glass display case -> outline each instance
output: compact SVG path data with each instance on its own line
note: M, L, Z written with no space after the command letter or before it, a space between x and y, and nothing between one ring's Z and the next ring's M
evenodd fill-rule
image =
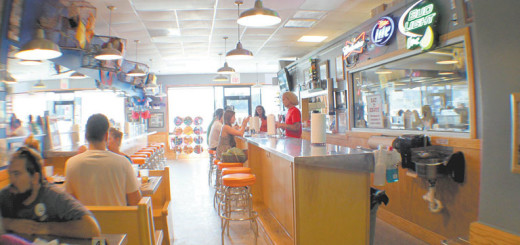
M400 130L421 130L466 133L470 132L469 107L471 106L470 99L468 76L466 61L466 52L464 42L459 42L429 52L425 52L352 73L354 108L354 115L353 124L354 128L376 128Z

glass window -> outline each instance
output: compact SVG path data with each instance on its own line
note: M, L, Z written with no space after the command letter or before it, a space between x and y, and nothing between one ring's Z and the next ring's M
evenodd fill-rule
M224 88L225 92L224 91L225 96L250 96L250 87L228 87Z
M466 63L465 47L463 43L458 43L432 51L408 57L365 70L353 73L354 99L354 124L356 128L374 128L463 132L469 132L470 128L469 119L469 96Z

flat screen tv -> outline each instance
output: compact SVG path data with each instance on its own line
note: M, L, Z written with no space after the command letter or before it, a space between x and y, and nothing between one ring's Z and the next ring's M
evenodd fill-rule
M277 75L281 92L291 91L292 87L292 81L289 72L287 68L284 68L278 72Z

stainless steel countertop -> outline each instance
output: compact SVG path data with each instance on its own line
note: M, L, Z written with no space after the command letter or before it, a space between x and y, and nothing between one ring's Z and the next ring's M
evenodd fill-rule
M367 151L360 149L355 149L347 147L329 144L318 146L312 145L308 140L286 137L269 137L265 135L259 135L252 137L241 137L248 142L298 165L303 165L328 168L362 172L373 172L374 168L374 157L371 151Z

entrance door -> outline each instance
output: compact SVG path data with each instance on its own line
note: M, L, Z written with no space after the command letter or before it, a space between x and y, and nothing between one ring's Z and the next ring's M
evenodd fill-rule
M251 92L250 87L224 87L224 107L226 108L231 107L236 113L235 117L236 117L238 123L241 123L241 119L242 119L251 115Z

